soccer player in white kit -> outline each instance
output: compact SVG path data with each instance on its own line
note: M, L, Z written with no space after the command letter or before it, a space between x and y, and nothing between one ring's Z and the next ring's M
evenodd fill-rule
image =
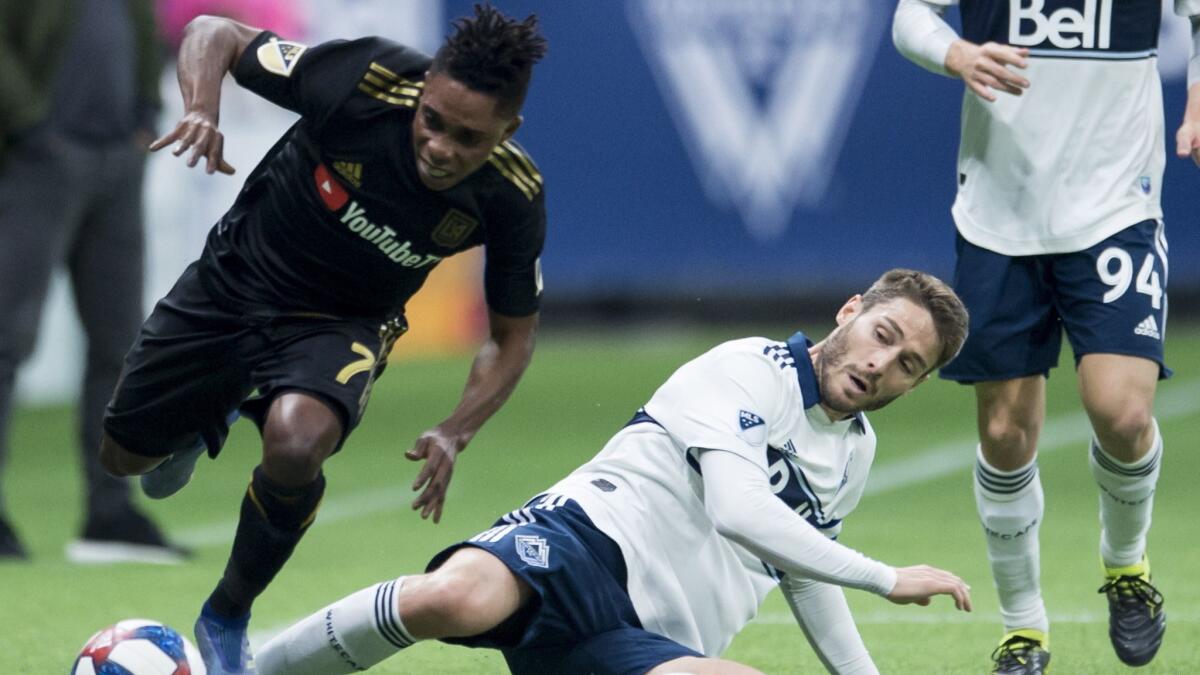
M894 269L839 309L835 331L815 345L799 332L786 342L757 337L726 342L679 368L595 458L482 533L434 556L427 573L383 582L342 599L299 622L263 646L256 658L261 675L321 675L365 669L423 638L501 650L514 674L585 673L632 675L678 673L755 673L750 667L717 658L754 615L770 588L781 587L804 634L832 673L877 673L857 630L840 587L863 589L898 603L928 604L934 594L951 594L958 609L970 610L969 588L954 574L926 566L894 568L835 542L842 523L859 501L875 451L875 436L862 411L880 408L915 387L956 354L968 329L966 309L948 285L925 273Z
M1038 437L1044 418L1046 376L1057 363L1063 329L1073 345L1082 400L1094 430L1088 460L1100 493L1100 549L1110 616L1110 636L1118 657L1130 666L1147 664L1158 651L1166 627L1162 595L1151 583L1146 541L1163 446L1152 411L1156 382L1171 375L1162 359L1166 317L1167 250L1159 193L1164 162L1164 122L1156 55L1162 0L899 0L892 33L900 53L927 69L965 81L956 196L952 212L958 231L954 286L971 312L970 340L942 377L976 385L979 433L974 489L1006 631L993 655L995 673L1043 673L1049 661L1048 621L1039 585L1038 529L1043 518L1043 494L1036 463ZM1187 113L1176 135L1176 154L1200 162L1200 0L1174 0L1176 14L1191 17L1193 32ZM941 18L948 5L960 5L961 37Z

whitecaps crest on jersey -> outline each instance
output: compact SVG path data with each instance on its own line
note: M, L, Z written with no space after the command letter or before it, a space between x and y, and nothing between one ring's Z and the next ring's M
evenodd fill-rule
M871 66L885 18L876 3L864 0L627 0L628 14L675 119L710 199L721 207L737 209L749 232L762 242L782 235L797 204L813 206L823 197L832 175L850 119Z

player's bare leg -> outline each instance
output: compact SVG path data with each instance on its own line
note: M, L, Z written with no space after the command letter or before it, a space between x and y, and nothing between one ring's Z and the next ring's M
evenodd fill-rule
M232 553L222 578L204 606L196 625L197 644L211 675L255 672L246 634L252 604L287 561L296 545L313 521L325 486L321 465L334 451L342 435L342 420L326 403L312 395L289 391L272 400L263 428L263 460L255 470L243 501Z
M647 673L647 675L762 675L761 671L739 663L723 659L692 657L681 657L659 665Z
M983 525L993 577L997 590L1005 633L993 655L996 673L1040 673L1048 662L1048 621L1040 589L1040 563L1038 533L1044 512L1044 498L1036 464L1037 444L1044 419L1045 399L1045 379L1041 374L1010 380L975 384L980 445L975 470L974 490L977 508Z
M257 659L260 675L326 675L355 672L378 663L419 640L478 635L497 626L530 600L532 590L515 576L504 563L490 553L469 546L457 551L435 571L377 584L346 597L302 620L260 648Z
M1128 665L1141 666L1153 659L1161 644L1166 625L1162 594L1150 583L1150 571L1146 551L1146 536L1150 527L1153 497L1161 465L1162 443L1152 409L1160 367L1156 362L1144 358L1111 354L1086 354L1079 365L1079 389L1095 433L1089 452L1089 464L1100 490L1100 512L1102 527L1099 547L1107 581L1100 590L1107 595L1110 615L1110 637L1118 657Z

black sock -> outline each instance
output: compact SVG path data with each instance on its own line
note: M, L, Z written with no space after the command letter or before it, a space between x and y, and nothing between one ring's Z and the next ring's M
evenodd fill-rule
M325 487L323 473L307 485L291 488L276 484L266 477L262 467L254 468L252 480L242 503L241 512L231 555L223 576L207 602L214 611L228 617L241 617L248 613L255 598L260 595L290 557L296 545L313 521Z

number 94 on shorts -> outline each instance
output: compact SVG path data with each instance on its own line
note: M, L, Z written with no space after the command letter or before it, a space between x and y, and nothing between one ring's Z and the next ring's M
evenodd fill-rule
M1057 364L1064 332L1077 360L1087 353L1113 353L1145 357L1159 364L1162 377L1170 376L1162 358L1167 316L1168 251L1163 223L1149 219L1118 232L1091 247L1075 252L1026 256L1005 256L975 245L958 236L954 286L970 311L970 333L960 355L940 372L943 378L963 382L999 380L1047 373Z

